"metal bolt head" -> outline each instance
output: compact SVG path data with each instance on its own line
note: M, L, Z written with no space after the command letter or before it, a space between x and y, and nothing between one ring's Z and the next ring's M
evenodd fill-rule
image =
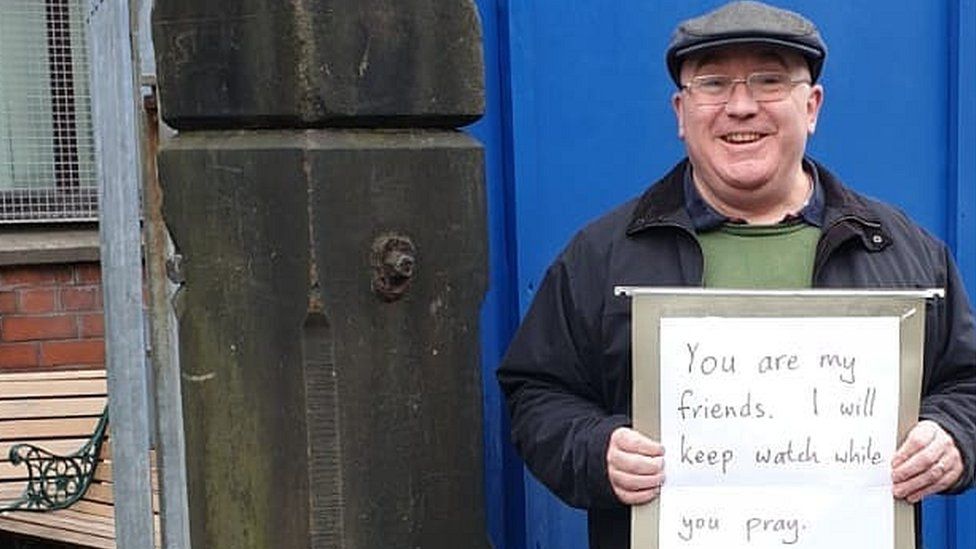
M392 266L393 271L397 274L406 278L412 276L415 263L415 259L411 254L402 252L397 250L395 250L388 254L387 264Z
M372 285L373 291L386 302L393 302L399 300L407 291L417 268L416 250L410 238L404 235L393 233L387 233L375 238L372 247L371 263L373 268Z

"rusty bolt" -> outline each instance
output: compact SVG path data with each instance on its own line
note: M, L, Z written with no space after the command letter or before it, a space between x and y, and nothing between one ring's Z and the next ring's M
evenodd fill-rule
M412 242L408 236L392 233L382 235L374 240L372 248L372 265L373 269L372 288L381 298L388 302L399 300L407 290L416 268L416 253Z
M391 266L394 272L401 277L407 278L412 277L415 260L411 254L402 252L398 250L394 250L387 256L387 264Z

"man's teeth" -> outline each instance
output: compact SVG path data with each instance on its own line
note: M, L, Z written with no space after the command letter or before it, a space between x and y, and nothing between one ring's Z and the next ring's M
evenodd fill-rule
M725 140L732 143L746 143L759 140L762 136L761 134L753 132L744 132L742 133L737 133L727 134L722 138Z

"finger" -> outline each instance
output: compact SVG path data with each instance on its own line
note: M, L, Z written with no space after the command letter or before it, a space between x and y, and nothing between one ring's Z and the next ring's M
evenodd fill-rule
M912 432L919 431L916 436L910 435L902 447L905 452L899 461L893 460L892 480L898 483L923 473L933 467L946 453L954 445L950 436L937 425L929 421L921 423ZM920 445L922 441L927 441L924 445Z
M617 449L613 449L608 453L607 460L608 469L614 469L633 474L644 475L653 475L661 472L664 466L663 457L649 457L644 455L624 452Z
M659 442L655 441L635 430L627 428L619 428L611 435L611 446L615 445L623 450L633 453L637 453L649 456L658 456L663 455L664 451L663 447Z
M892 466L897 467L910 458L915 454L930 444L935 437L938 431L941 430L936 423L929 420L923 420L914 426L909 432L905 440L898 449L892 459Z
M621 502L628 505L641 505L651 502L659 496L660 492L659 488L651 489L633 492L625 491L614 491Z
M612 470L607 473L613 487L629 492L646 490L660 487L664 481L664 477L663 473L652 475L637 475L617 470Z
M654 456L663 454L663 448L659 442L655 441L635 430L624 427L614 431L611 437L611 445L615 445L628 452L637 453Z
M912 477L897 483L893 487L893 492L896 498L905 499L911 503L915 502L923 496L940 491L949 485L944 480L947 474L946 469L940 464Z
M918 476L923 476L935 466L943 456L946 448L942 445L935 442L923 448L910 457L892 470L892 480L896 484L900 483ZM945 471L939 470L940 475Z
M914 491L909 491L907 495L904 499L910 503L917 503L927 496L941 492L949 488L954 483L950 478L956 474L953 470L940 474L937 481L928 483L919 489ZM932 472L931 477L937 474Z
M946 470L946 478L944 479L948 485L945 489L956 485L964 471L964 466L961 454L955 444L954 439L950 436L951 443L947 452L940 459L945 466Z
M918 483L913 483L915 478L895 486L896 498L900 492L906 494L903 498L912 503L916 503L926 496L944 491L955 485L963 471L963 466L961 456L954 445L949 450L932 468L929 472L917 476ZM937 476L937 480L930 481ZM925 482L927 480L932 482Z

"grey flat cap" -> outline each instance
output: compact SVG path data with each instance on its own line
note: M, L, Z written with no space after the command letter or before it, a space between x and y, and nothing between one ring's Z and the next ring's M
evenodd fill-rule
M792 49L803 55L808 62L813 82L818 80L828 50L815 25L799 14L755 1L738 1L729 3L716 10L680 23L673 33L666 55L668 70L675 83L680 86L680 71L683 60L690 54L714 47L742 43L766 43Z

